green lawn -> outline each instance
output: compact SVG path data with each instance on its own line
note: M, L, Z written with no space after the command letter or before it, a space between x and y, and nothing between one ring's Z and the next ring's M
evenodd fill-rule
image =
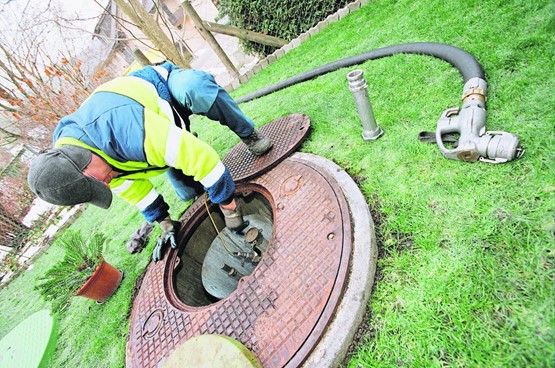
M376 0L331 26L287 54L232 94L236 98L291 76L335 60L385 46L402 43L426 41L451 44L472 53L484 68L489 89L487 129L512 132L520 138L527 152L521 160L501 165L463 163L443 158L436 146L418 142L417 135L421 130L432 130L444 109L460 105L463 81L457 70L444 62L427 56L399 55L369 62L358 66L365 71L375 115L386 134L375 143L366 143L360 138L361 126L345 76L350 69L340 70L241 105L245 112L260 125L289 113L305 113L311 117L313 131L300 150L329 158L356 177L377 221L377 234L380 251L377 276L363 339L345 364L351 367L380 367L401 366L424 367L538 367L555 366L554 220L555 204L554 115L555 99L555 3L547 1L447 1L443 0L415 1ZM61 333L52 367L123 367L129 312L135 279L141 275L149 261L158 230L153 235L147 249L138 255L129 255L124 246L130 235L143 221L140 215L119 200L106 212L90 206L72 227L87 233L96 228L108 234L110 240L106 258L127 275L118 293L102 306L76 297L61 322ZM62 253L56 242L31 269L0 291L0 337L29 315L47 306L33 290L34 280L45 272ZM217 124L200 118L193 121L193 128L224 156L239 140ZM173 205L174 218L184 210L167 183L159 179L160 189Z

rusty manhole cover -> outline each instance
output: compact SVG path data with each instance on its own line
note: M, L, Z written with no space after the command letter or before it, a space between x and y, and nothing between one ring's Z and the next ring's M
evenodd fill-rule
M261 156L257 156L248 151L247 146L241 142L234 147L225 157L222 161L230 171L235 182L245 181L270 169L275 166L281 161L297 149L308 134L310 129L310 119L307 115L301 114L292 114L280 118L266 124L259 129L263 133L267 135L274 143L273 148L266 154Z
M201 198L183 214L178 249L167 252L163 260L149 265L141 288L133 304L127 354L127 367L157 367L184 341L203 334L223 334L238 340L254 353L265 367L298 367L315 347L332 317L339 302L347 276L352 243L351 223L348 205L340 188L335 180L312 163L288 157L276 167L255 179L237 186L237 195L244 195L245 203L262 203L259 213L270 217L273 226L267 247L260 261L252 273L241 278L236 289L223 299L214 299L202 290L200 279L203 257L208 252L199 248L203 242L210 244L213 240L205 204ZM217 214L216 206L208 204L211 212ZM223 225L221 219L216 219L217 226Z

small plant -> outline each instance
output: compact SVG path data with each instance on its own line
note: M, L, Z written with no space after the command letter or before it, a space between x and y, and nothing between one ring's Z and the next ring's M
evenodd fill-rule
M13 253L10 253L4 257L0 263L0 273L11 272L16 272L19 267L18 260L17 256Z
M65 254L64 258L47 271L44 276L37 280L39 283L35 287L44 299L51 302L53 313L62 312L67 308L70 299L84 284L91 276L97 267L103 259L102 256L103 248L106 238L103 234L96 233L85 239L79 232L67 231L60 240L65 249Z

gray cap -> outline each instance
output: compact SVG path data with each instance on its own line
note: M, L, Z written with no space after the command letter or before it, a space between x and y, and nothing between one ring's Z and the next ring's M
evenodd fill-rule
M84 175L83 171L90 162L92 157L91 151L77 146L67 145L52 149L40 154L31 162L28 177L28 183L32 191L40 198L50 203L58 205L74 205L88 202L105 209L110 206L112 199L112 192L105 184L98 180Z

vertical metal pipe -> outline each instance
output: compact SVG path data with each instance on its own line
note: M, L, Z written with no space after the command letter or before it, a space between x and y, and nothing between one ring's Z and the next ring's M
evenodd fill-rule
M367 89L368 86L362 70L353 70L347 74L347 79L349 84L349 88L353 95L363 127L362 137L366 141L375 141L384 134L383 130L377 124L375 120Z

